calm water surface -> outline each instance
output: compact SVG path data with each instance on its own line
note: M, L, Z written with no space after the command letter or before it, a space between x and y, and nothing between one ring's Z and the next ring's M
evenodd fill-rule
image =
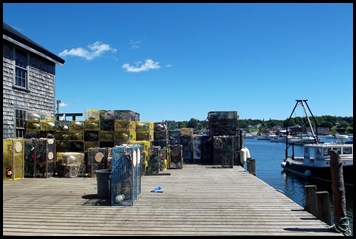
M244 144L250 150L251 158L255 159L256 167L256 176L274 188L283 191L285 195L298 204L303 207L305 206L304 189L305 185L317 185L317 191L329 191L331 206L333 205L331 188L324 185L319 185L313 182L310 182L290 174L285 174L282 169L281 164L285 156L285 144L280 142L271 142L266 140L248 139L244 139ZM351 230L353 236L353 196L351 192L346 193L347 210L347 214L350 224ZM303 146L296 146L295 151L295 155L302 155ZM334 224L333 217L333 207L331 207L331 215L332 224ZM324 139L324 142L328 142L328 139Z

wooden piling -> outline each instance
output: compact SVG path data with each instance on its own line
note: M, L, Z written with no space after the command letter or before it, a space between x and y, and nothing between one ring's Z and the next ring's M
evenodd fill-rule
M315 216L317 214L316 211L316 185L307 185L305 186L304 187L305 203L304 210L305 210L309 212L313 215Z
M247 171L251 174L255 176L256 176L256 168L255 159L251 158L247 158L246 162L247 164Z
M330 201L329 192L327 191L317 191L319 192L315 192L316 210L316 214L315 216L322 221L328 224L329 225L331 225L331 216Z
M348 218L347 219L346 205L345 188L343 176L343 170L342 161L338 153L333 150L330 153L330 164L331 176L333 197L334 215L334 220L335 224L334 226L337 231L341 231L345 235L350 235L351 233Z

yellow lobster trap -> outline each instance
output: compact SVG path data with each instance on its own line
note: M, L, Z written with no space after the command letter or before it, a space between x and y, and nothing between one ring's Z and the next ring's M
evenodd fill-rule
M15 180L24 178L24 140L21 138L17 139L3 139L3 180Z

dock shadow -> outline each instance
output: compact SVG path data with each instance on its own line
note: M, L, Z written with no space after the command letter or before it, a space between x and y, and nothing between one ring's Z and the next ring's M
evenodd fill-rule
M100 199L97 194L86 194L88 195L83 195L82 198L88 200L81 205L88 206L111 206L111 203L109 199Z
M228 169L233 167L229 167L217 166L206 166L207 169Z
M283 229L287 231L306 232L331 232L338 233L336 232L331 228L285 228Z

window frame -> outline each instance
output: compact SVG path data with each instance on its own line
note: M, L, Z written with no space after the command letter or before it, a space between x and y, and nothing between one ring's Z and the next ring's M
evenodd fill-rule
M25 134L26 114L27 110L19 108L15 108L15 113L14 111L15 117L15 123L14 121L15 127L15 136L18 138L24 138Z
M13 83L14 87L21 89L28 90L29 88L29 73L28 69L29 65L29 55L27 51L16 47L14 50L14 74ZM23 57L24 55L26 59L23 58L19 60L18 61L19 57ZM18 73L22 73L23 74L18 74Z

